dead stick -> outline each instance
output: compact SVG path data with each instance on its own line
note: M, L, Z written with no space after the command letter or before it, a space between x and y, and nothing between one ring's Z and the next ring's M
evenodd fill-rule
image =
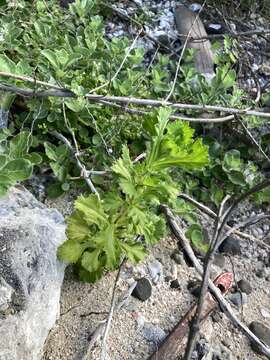
M249 328L236 317L228 302L224 298L211 280L209 280L208 286L212 293L218 301L221 308L224 312L233 325L241 331L251 342L255 343L263 354L270 360L270 348L260 341L260 340L254 333L249 330ZM187 238L185 236L183 232L178 224L177 220L172 211L168 207L164 206L162 208L175 235L181 244L185 252L190 259L198 273L202 276L203 274L203 269L200 263L194 253Z

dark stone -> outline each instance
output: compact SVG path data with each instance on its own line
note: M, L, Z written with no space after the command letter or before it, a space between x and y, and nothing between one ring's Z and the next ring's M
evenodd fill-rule
M247 280L243 279L241 279L237 284L239 289L243 292L249 295L250 293L251 295L252 289L252 288L250 284Z
M239 255L241 254L241 250L240 241L237 239L231 236L228 236L219 247L219 252L222 253L233 255Z
M192 295L198 298L200 294L200 290L201 286L199 281L190 281L187 286L188 289Z
M230 220L226 223L231 227L233 227L234 226L236 222L234 220Z
M137 281L137 284L132 293L132 297L133 296L142 301L146 301L151 296L152 292L152 286L150 282L147 278L142 278Z
M256 336L268 346L270 346L270 328L267 327L263 324L259 322L255 321L254 320L251 324L250 322L249 328ZM251 346L254 351L260 354L261 354L260 350L259 349L255 343L251 342Z
M174 251L171 255L171 259L175 261L175 263L179 264L179 265L183 264L183 258L180 252L176 250L177 251Z
M179 289L180 287L180 285L178 279L174 279L176 280L171 281L170 287L174 289Z

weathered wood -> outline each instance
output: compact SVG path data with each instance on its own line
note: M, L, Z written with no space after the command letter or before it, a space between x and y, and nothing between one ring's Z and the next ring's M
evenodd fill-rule
M175 327L172 331L166 338L158 349L150 356L148 360L176 360L180 355L184 354L186 346L191 323L192 319L195 314L197 305L195 304L184 316ZM223 273L215 279L214 283L220 290L223 295L225 295L232 285L233 279L232 273ZM202 315L201 323L205 321L210 313L218 306L218 303L214 297L208 292L206 297Z
M204 74L207 79L211 79L214 75L214 71L213 54L211 49L211 45L210 41L206 39L200 40L195 40L203 37L207 37L207 34L204 25L197 14L193 12L183 5L178 5L175 10L175 19L178 32L182 41L185 42L188 36L189 40L188 41L187 47L192 48L197 50L195 57L195 66L198 72Z

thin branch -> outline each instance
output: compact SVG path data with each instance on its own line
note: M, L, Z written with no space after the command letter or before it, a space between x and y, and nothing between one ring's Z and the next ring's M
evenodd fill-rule
M205 36L193 38L194 37L189 37L189 39L190 41L199 42L203 40L215 39L220 38L228 37L235 38L246 36L255 35L266 35L270 34L270 29L262 29L264 30L254 29L256 30L251 30L239 32L232 33L212 34ZM183 34L179 34L179 36L183 37L187 37L187 35Z
M104 320L100 322L98 326L92 335L86 351L84 355L81 360L88 360L90 357L91 352L96 343L100 338L104 332L104 331L106 324L106 319L104 319ZM115 307L115 309L114 314L119 311L120 311L123 306L125 305L132 293L137 284L136 280L122 296L119 301Z
M183 110L206 111L215 111L224 112L230 114L235 114L249 116L255 116L259 117L270 118L270 113L257 110L243 109L239 109L235 108L212 105L190 104L181 103L167 102L163 100L145 99L123 96L110 96L90 94L89 93L84 96L90 101L97 102L101 103L105 101L114 103L127 104L127 103L135 105L143 106L158 107L169 106L175 109ZM74 98L78 97L72 92L63 88L62 90L55 90L35 91L28 89L23 89L15 86L2 84L0 82L0 90L4 91L11 92L27 97L51 97Z
M201 211L210 217L216 220L217 214L208 207L205 205L197 201L188 195L183 193L179 195L179 197L189 202L199 209ZM234 230L230 233L233 233L241 238L253 241L257 241L259 245L267 249L268 250L270 250L270 246L265 243L260 241L256 238L251 235L238 230L235 228L232 229ZM229 231L231 231L232 227L231 228L228 224L224 227Z
M216 224L213 239L207 252L204 262L204 268L203 277L198 304L194 318L193 317L189 335L187 348L185 354L185 360L190 360L194 349L197 336L199 329L199 325L205 299L207 291L210 274L211 267L214 260L214 256L218 248L222 243L226 237L221 237L224 228L230 216L235 209L239 204L239 203L247 198L251 195L269 186L270 184L270 179L268 180L256 185L248 191L238 197L229 208L228 210L223 213L224 206L228 199L227 195L220 205L220 207L218 215L216 219Z
M101 358L102 360L106 360L107 348L107 347L106 343L110 326L113 316L115 307L116 297L116 290L120 275L121 270L126 261L126 258L124 258L118 270L116 278L114 284L111 302L109 311L104 330L102 340L102 351Z
M256 140L252 134L241 119L237 119L246 133L248 137L249 137L252 143L256 146L258 150L269 163L270 165L270 160L269 156L265 153L261 146Z
M80 160L79 156L78 155L74 150L71 144L67 138L63 135L62 134L57 132L58 131L52 131L51 134L53 135L64 143L66 144L73 154L76 161L76 163L78 167L81 171L81 176L85 181L89 188L90 188L91 192L95 193L98 197L99 199L99 195L92 182L89 176L92 173L88 171L87 171L85 167Z
M222 117L214 117L216 118L208 117L209 118L203 117L191 117L179 114L169 116L170 120L176 120L192 122L197 123L222 123L231 121L235 119L235 115L229 115ZM144 116L149 114L152 111L148 110L141 110L127 107L127 105L124 106L111 102L101 100L100 103L113 107L117 108L127 113Z
M195 314L192 320L188 337L188 341L184 357L184 360L190 360L192 356L193 351L195 347L198 335L201 318L205 301L206 295L208 291L208 283L209 283L211 267L214 260L214 256L216 249L216 243L218 239L219 227L221 223L221 219L224 207L229 197L227 195L222 202L220 206L218 214L215 221L215 227L214 232L210 246L205 257L203 276L198 303Z
M216 287L210 279L208 286L215 297L218 301L220 306L228 318L236 328L237 328L251 341L256 344L262 353L270 360L270 348L263 343L256 335L249 330L249 328L236 317L228 302L224 298ZM190 245L188 240L179 226L177 221L172 211L168 207L164 206L162 208L167 217L168 221L172 228L175 235L180 242L185 252L193 264L197 272L202 276L203 274L203 269L200 263L196 257Z

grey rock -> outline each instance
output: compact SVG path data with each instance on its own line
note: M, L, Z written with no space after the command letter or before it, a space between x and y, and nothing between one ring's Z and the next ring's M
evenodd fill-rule
M239 308L240 308L247 303L247 295L245 293L235 292L237 293L230 294L228 297L228 298L233 304Z
M8 195L0 199L0 209L5 209L2 213L0 227L0 349L0 360L37 360L41 358L43 346L49 331L53 326L59 314L59 302L61 286L63 280L65 264L58 262L56 252L58 247L65 239L65 226L63 218L55 209L49 209L44 205L36 200L29 192L23 189L13 188Z
M155 260L147 265L149 266L148 267L149 273L153 282L156 284L164 279L163 271L163 267L161 263L157 260Z
M152 286L150 282L147 278L142 278L137 281L137 284L132 293L132 297L133 296L142 301L146 301L151 296L152 292Z
M250 322L249 328L256 336L268 346L270 346L270 328L259 322L255 321L254 320L251 324ZM260 354L262 354L261 353L256 344L252 342L251 345L252 349L256 352Z
M251 295L252 289L252 288L250 284L247 280L243 279L241 279L237 284L239 289L243 292L249 295L250 293Z
M221 34L224 30L222 25L220 24L212 24L212 23L208 25L207 24L206 29L207 33L214 34Z
M156 325L154 325L150 323L145 323L145 324L142 330L142 335L143 333L144 338L150 342L155 343L153 344L158 345L165 339L166 335L165 331L163 329Z
M214 265L218 266L219 267L222 269L225 265L225 257L221 254L216 254L214 260Z
M241 253L241 248L240 243L238 239L231 236L228 236L219 247L219 252L234 255L240 255Z

